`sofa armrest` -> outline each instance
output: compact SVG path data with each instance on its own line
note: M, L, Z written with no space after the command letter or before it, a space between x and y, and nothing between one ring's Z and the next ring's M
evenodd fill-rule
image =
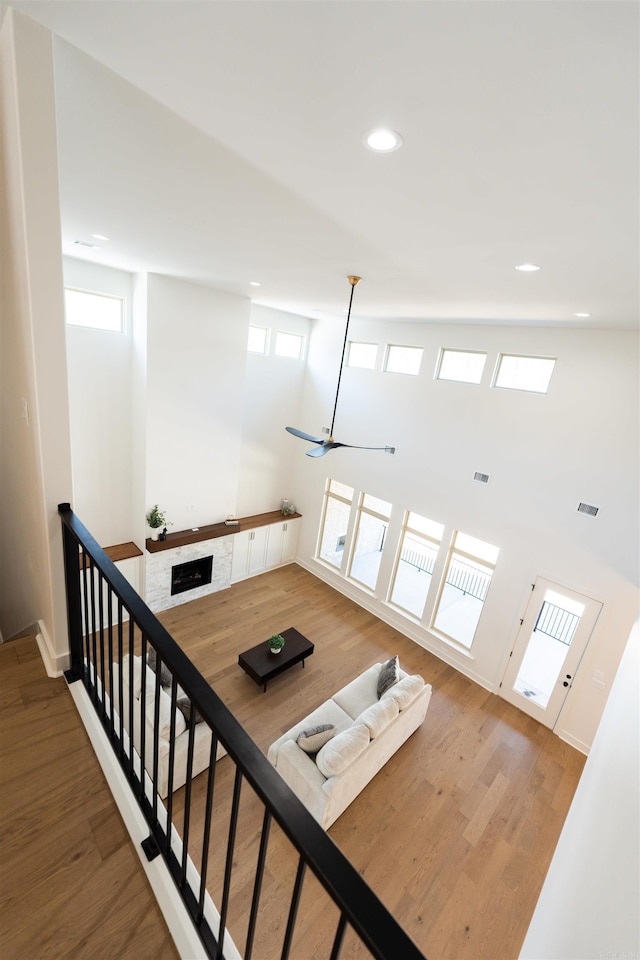
M276 768L282 777L296 795L316 819L321 823L327 796L323 789L326 779L319 770L314 760L299 747L295 741L287 740L278 751Z

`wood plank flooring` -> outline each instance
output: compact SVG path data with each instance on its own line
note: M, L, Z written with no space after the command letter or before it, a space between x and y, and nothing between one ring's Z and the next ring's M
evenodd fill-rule
M425 721L328 832L430 960L516 960L585 758L517 709L472 682L294 564L243 582L212 596L165 611L160 618L264 752L275 738L368 666L397 652L404 670L422 674L435 690ZM126 835L63 680L47 680L34 641L17 641L0 648L1 823L0 850L2 865L0 955L5 960L39 960L43 958L175 958L175 951ZM271 960L279 955L295 863L284 837L273 827L253 960ZM314 641L315 650L303 669L296 667L270 682L265 694L241 669L236 662L239 652L292 625ZM239 947L243 947L262 812L250 789L243 788L234 869L234 896L228 922ZM324 960L329 954L327 939L337 914L312 878L306 880L291 960ZM211 837L223 834L223 812L230 802L234 767L227 756L217 763L216 795L219 806ZM206 777L200 776L193 783L192 837L199 835ZM222 880L224 854L211 858L208 887L216 899ZM345 960L359 960L366 955L354 937L348 937L342 955ZM176 792L173 811L179 815L185 789Z
M262 749L366 667L397 652L404 670L422 674L434 690L425 722L330 829L329 834L430 960L516 960L585 758L532 719L468 679L294 564L243 582L221 593L163 612L161 620ZM265 694L236 664L239 652L292 625L314 641L315 650L303 669L295 668L271 682ZM256 954L257 960L276 958L284 921L275 906L282 883L290 887L293 860L278 836L271 839L265 893L271 912L264 915ZM331 910L311 884L303 900L301 932L293 954L295 960L316 960L327 955L326 936ZM238 863L255 863L261 812L250 797L243 801ZM250 893L251 871L240 866L230 926L241 947ZM227 757L218 763L216 790L229 802L233 766ZM366 956L356 942L348 942L344 957ZM222 877L214 865L209 886L214 896ZM203 787L201 776L194 789L196 810ZM184 790L175 795L178 811Z
M3 960L44 960L48 958L87 958L91 960L136 960L143 958L174 960L178 955L112 798L63 678L48 679L34 638L24 638L0 646L0 954Z

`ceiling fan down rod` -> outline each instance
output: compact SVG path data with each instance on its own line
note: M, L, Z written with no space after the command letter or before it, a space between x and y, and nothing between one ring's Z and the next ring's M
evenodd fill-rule
M333 432L338 402L339 393L346 349L348 335L352 304L355 287L362 278L354 275L349 275L348 278L351 288L344 338L338 378L336 390L336 394L331 424L329 436L329 440L333 440Z

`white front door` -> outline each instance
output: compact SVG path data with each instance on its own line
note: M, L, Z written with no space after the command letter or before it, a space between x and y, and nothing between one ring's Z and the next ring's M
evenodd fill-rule
M537 578L498 692L504 698L550 728L554 727L602 606L599 602L541 578Z

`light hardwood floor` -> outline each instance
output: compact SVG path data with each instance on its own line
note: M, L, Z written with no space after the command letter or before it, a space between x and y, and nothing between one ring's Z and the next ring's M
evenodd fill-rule
M516 960L585 758L532 719L468 679L295 564L243 582L226 591L162 613L162 621L262 749L366 667L397 652L404 670L422 674L434 690L425 722L330 829L329 834L431 960ZM270 683L265 694L236 665L239 652L292 625L316 643L304 669L295 668ZM327 922L332 913L311 883L302 907L302 930L294 952L295 960L315 960L326 955ZM269 960L278 953L268 936L280 937L283 918L276 918L273 902L292 862L279 838L274 838L264 891L273 912L258 941L257 960ZM260 813L249 797L241 811L246 818L237 861L254 864ZM236 880L238 900L229 923L241 946L250 889L250 872ZM231 762L220 760L217 789L227 800L231 787ZM209 887L215 895L221 881L221 868L213 867ZM344 957L363 957L356 943L348 943ZM178 810L183 790L175 797Z
M34 638L25 638L0 646L0 955L3 960L37 960L84 957L88 960L124 960L142 958L173 960L178 956L80 720L64 679L48 679Z
M372 663L398 652L404 670L424 675L434 691L425 722L330 829L328 833L431 960L516 960L585 758L504 700L492 695L294 564L243 582L213 596L166 611L159 617L262 749L304 715ZM2 763L2 927L0 955L8 960L38 960L42 957L174 958L175 952L136 861L63 682L47 680L33 642L20 641L0 649ZM270 960L278 955L294 859L277 827L272 830L255 951L254 960ZM292 625L315 642L315 652L305 663L271 682L265 694L236 664L240 651ZM230 929L243 946L261 814L252 792L243 786ZM327 939L336 915L312 879L306 882L292 960L320 960L328 955ZM223 814L230 801L234 765L227 756L217 763L216 794L218 807L212 831L213 845L223 832ZM205 776L193 784L192 855L197 855ZM208 887L217 899L225 859L218 850L211 860ZM353 937L345 943L344 960L365 956ZM178 820L185 789L174 795Z

